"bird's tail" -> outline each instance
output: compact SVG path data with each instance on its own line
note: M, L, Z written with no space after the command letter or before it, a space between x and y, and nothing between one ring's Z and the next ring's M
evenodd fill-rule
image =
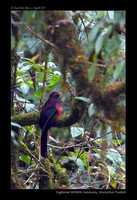
M45 158L47 157L47 147L48 133L48 129L45 129L43 133L42 132L41 143L41 156Z

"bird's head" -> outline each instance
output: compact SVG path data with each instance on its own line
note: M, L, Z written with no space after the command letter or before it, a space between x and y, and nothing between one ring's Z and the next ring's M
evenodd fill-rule
M59 99L59 98L61 94L61 92L57 91L52 91L49 96L50 99Z

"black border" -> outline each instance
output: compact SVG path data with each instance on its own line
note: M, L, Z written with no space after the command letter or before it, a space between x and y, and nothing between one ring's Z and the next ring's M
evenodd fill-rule
M73 196L88 197L98 197L102 196L103 198L107 196L112 197L113 193L116 200L119 195L120 199L124 199L125 195L129 193L129 189L128 180L127 183L126 190L117 190L122 193L116 193L115 190L107 190L106 194L99 193L97 189L98 195L92 193L84 194L84 190L43 190L45 191L39 190L11 190L10 187L10 27L10 9L19 9L21 5L26 11L25 7L31 7L31 9L35 10L34 6L35 7L45 7L45 10L126 10L126 14L127 12L127 3L123 0L119 1L113 0L101 0L101 2L95 0L90 2L90 0L81 2L77 1L75 5L74 2L70 5L70 1L66 0L64 4L57 2L50 2L51 6L46 0L45 4L35 1L31 3L28 1L22 4L19 0L18 2L13 1L11 5L6 10L6 17L5 14L2 21L3 25L2 24L3 29L1 38L6 38L2 47L1 47L6 58L2 57L4 62L2 66L4 69L1 76L4 76L2 80L1 86L1 92L2 96L0 100L2 100L1 107L2 114L0 119L4 119L6 121L0 120L3 129L2 134L3 139L0 139L1 157L2 162L0 167L3 167L0 170L2 174L2 183L1 190L3 188L14 194L19 192L24 193L30 193L34 192L34 196L37 193L49 194L50 195L52 194L59 198L64 197L64 195L69 197ZM129 179L128 174L128 159L126 156L127 179ZM126 152L128 148L129 136L126 136L127 143L127 147ZM89 191L93 192L97 190L89 190ZM65 194L65 191L69 193L70 194ZM128 20L126 20L126 24L128 24ZM76 192L80 191L83 193ZM130 17L127 14L126 15L126 16ZM5 45L7 48L4 48ZM72 192L70 192L73 191L73 195ZM6 31L6 36L5 34ZM8 50L9 46L9 51Z

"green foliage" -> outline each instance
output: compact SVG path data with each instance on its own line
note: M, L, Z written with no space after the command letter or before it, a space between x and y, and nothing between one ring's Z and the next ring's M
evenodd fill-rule
M88 109L88 114L90 118L95 112L94 104L90 104L89 108Z
M41 97L42 91L41 90L37 90L34 94L35 98L38 99Z
M113 79L114 81L117 80L118 77L122 74L124 69L125 69L125 60L122 60L119 65L117 63L116 68L113 74Z
M122 28L125 24L125 11L115 11L114 14L114 19L115 23L121 24L120 25Z
M97 68L96 64L93 64L90 68L88 74L88 80L91 81L94 79L96 72Z
M103 43L104 38L101 32L97 39L95 45L95 51L97 55L101 50L103 45Z
M19 159L27 164L30 164L31 160L31 158L27 155L22 154L19 158Z
M64 127L60 129L52 128L52 136L54 140L49 140L51 152L53 152L55 162L50 164L54 169L54 178L59 179L58 183L66 185L69 179L69 189L77 188L86 189L125 189L125 136L122 132L114 131L112 124L105 121L107 117L106 113L100 109L106 105L104 101L101 106L98 99L93 101L90 96L85 96L78 93L74 98L71 90L77 91L76 84L76 80L70 75L69 66L66 75L68 77L70 87L66 87L63 81L61 68L65 67L59 62L54 48L50 47L42 41L37 39L36 35L42 36L43 38L50 41L50 37L44 38L46 31L49 30L48 24L44 23L44 16L46 13L42 11L30 11L24 11L20 18L20 22L18 26L18 36L19 40L17 44L15 35L11 34L11 51L16 47L17 53L20 58L16 72L16 86L14 98L14 107L18 109L18 113L23 113L35 111L39 110L41 97L44 96L45 101L48 96L48 92L52 90L62 90L64 103L63 106L65 112L70 110L70 102L73 98L78 101L83 101L87 105L87 109L79 122L73 126L69 127ZM87 75L87 80L92 84L97 81L97 86L103 94L108 84L117 82L125 79L126 64L125 61L125 11L80 11L80 16L77 20L76 26L79 40L88 59L90 66ZM19 149L19 159L25 163L25 170L33 168L32 161L36 168L37 164L39 143L41 134L37 126L24 126L23 128L18 124L11 122L11 140L13 146ZM33 170L34 176L19 174L21 182L27 181L28 187L32 189L38 188L39 175ZM125 105L125 97L121 96L115 99L121 105ZM31 33L26 31L26 24L32 29L35 35L31 35ZM27 148L20 149L19 141L24 143ZM35 79L30 73L30 69L35 73ZM31 141L36 145L31 149ZM45 87L44 95L42 92L44 83ZM69 12L68 11L69 19L73 18ZM21 136L24 130L26 136ZM69 177L63 176L68 173ZM60 186L57 184L55 190ZM99 109L95 104L100 105ZM63 177L65 177L65 182L63 181ZM19 170L21 168L18 163ZM18 13L20 17L20 11Z
M75 97L76 100L85 101L83 102L89 103L92 101L88 98L84 97Z
M57 75L53 75L51 79L50 80L49 86L54 86L61 81L61 76Z

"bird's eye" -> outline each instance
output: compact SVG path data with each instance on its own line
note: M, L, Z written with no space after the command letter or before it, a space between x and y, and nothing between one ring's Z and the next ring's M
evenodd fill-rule
M54 98L58 98L59 96L59 94L54 94Z

